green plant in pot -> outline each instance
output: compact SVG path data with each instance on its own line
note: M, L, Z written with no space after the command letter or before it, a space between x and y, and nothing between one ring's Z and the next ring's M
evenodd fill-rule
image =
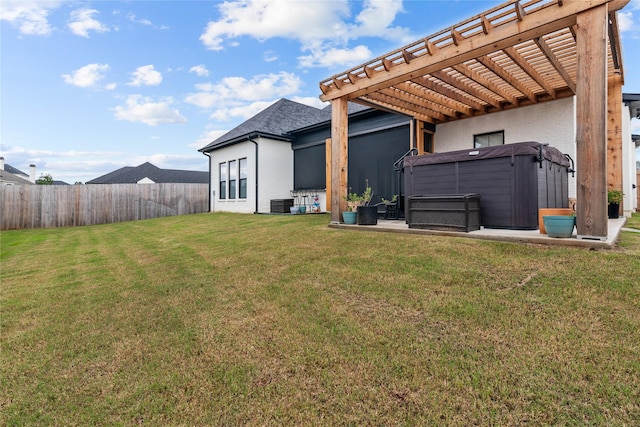
M349 191L345 199L347 202L347 210L343 212L343 219L346 224L356 224L357 220L357 211L359 207L368 205L372 195L372 191L371 187L367 186L364 192L361 194Z
M362 196L356 193L349 191L345 199L347 202L347 210L342 213L343 219L345 224L356 224L357 218L357 208L362 202Z
M357 208L358 215L357 216L357 223L360 225L377 225L377 207L369 204L373 196L373 192L367 181L367 185L365 191L361 194L362 200L361 204Z
M607 198L608 202L608 218L612 219L619 218L620 205L622 202L624 194L621 190L608 190Z

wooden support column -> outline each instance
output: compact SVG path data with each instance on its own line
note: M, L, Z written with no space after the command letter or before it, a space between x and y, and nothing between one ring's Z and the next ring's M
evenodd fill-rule
M577 59L577 82L576 86L577 108L577 231L578 238L605 240L607 235L607 126L607 40L608 6L604 4L578 14L576 29Z
M331 138L327 138L325 141L325 208L327 212L331 212L331 197L332 187L331 183L332 177L332 152Z
M341 212L345 211L347 206L346 201L347 192L348 142L348 102L346 97L341 97L331 101L332 110L331 127L331 222L338 223L341 219Z
M621 75L617 74L608 78L607 120L607 190L623 190L623 151L622 128L622 87L623 83ZM623 207L621 202L620 207L622 213Z

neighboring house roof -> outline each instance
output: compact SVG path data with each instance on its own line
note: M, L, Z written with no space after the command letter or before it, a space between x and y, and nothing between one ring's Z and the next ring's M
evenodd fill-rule
M288 131L308 126L320 122L330 120L330 112L302 104L283 98L204 147L197 151L207 152L246 140L254 137L265 136L277 139L289 140Z
M5 171L10 173L14 175L23 176L29 177L29 174L24 173L24 172L10 165L5 163L4 168Z
M208 183L210 172L166 169L161 169L148 162L146 162L136 167L124 167L94 179L86 182L86 184L107 184L130 183L138 183L142 181L145 183L153 182L154 183Z
M8 171L7 165L5 165L5 170L0 170L0 183L5 185L9 184L20 185L35 185L27 179L25 179L18 175ZM20 171L12 167L9 167L13 170Z
M623 102L629 106L631 115L633 117L640 119L640 94L623 93Z

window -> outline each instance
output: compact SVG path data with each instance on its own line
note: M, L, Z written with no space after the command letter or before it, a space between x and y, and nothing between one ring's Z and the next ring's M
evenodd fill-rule
M433 133L429 132L423 132L423 153L433 153L434 149L433 144Z
M486 133L482 134L474 135L474 148L489 147L491 146L504 145L504 131L497 131L495 132Z
M234 160L228 162L229 170L229 199L235 199L236 197L236 193L237 171L236 166L237 162Z
M247 199L247 160L248 159L244 158L239 160L239 199Z
M219 199L226 199L227 187L227 164L228 163L224 162L219 164Z

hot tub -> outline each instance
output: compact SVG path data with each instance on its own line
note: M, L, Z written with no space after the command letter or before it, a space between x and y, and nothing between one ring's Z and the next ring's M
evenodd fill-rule
M487 228L498 228L532 230L538 229L538 208L568 208L568 175L570 163L567 157L555 148L536 142L524 142L499 146L407 157L404 160L405 197L447 194L467 194L474 193L480 195L480 211L481 225Z

